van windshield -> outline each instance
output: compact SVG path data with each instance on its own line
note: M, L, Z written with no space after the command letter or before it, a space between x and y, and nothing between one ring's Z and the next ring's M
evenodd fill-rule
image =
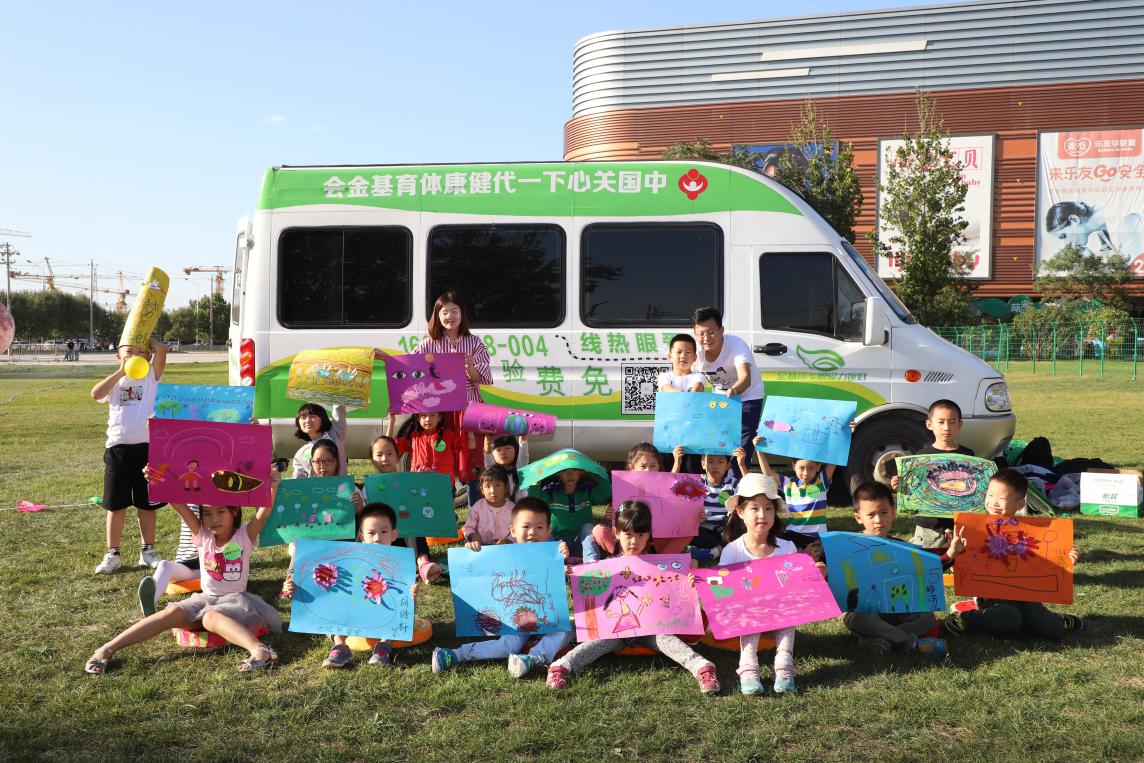
M843 239L841 245L843 249L866 276L887 304L904 323L916 323L915 319L893 292L869 265L860 254L847 240Z

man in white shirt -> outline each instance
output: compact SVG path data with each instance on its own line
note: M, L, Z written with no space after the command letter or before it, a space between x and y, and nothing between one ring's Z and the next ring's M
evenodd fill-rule
M713 307L702 307L693 312L693 331L698 341L699 351L691 370L704 374L716 392L739 398L742 404L741 444L750 459L754 457L753 439L758 428L764 395L764 384L755 363L753 353L749 345L739 337L725 335L720 311ZM732 467L737 470L737 465L733 460Z

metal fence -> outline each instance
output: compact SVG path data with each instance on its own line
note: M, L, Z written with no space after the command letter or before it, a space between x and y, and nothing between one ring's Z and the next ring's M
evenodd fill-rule
M1104 322L1095 318L1041 326L1025 325L1015 326L1003 323L960 326L931 327L933 331L943 338L981 358L1000 371L1009 372L1013 363L1021 364L1016 368L1034 373L1060 373L1128 376L1133 380L1137 380L1138 364L1144 354L1144 321L1130 318L1122 321Z

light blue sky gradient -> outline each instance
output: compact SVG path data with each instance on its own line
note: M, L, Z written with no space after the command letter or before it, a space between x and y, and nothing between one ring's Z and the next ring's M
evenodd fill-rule
M547 160L562 158L562 126L571 114L571 54L576 39L603 30L728 21L919 4L903 0L824 0L818 3L744 2L625 2L590 0L574 3L395 3L379 2L311 3L10 3L0 15L0 227L33 232L33 238L4 238L21 252L16 269L40 273L44 256L52 259L57 273L84 273L94 258L103 288L115 288L119 269L138 281L148 266L160 266L172 276L170 306L207 293L207 274L184 280L183 266L232 264L235 220L253 210L262 173L272 165ZM29 282L13 282L13 289L41 288Z

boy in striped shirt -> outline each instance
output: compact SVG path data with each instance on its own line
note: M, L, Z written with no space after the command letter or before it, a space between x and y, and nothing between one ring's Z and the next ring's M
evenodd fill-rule
M738 481L730 467L733 459L737 461L743 474L747 474L748 466L744 449L740 447L735 449L730 456L710 454L700 457L707 494L704 499L704 518L700 525L699 534L691 540L690 551L693 558L699 561L717 561L724 544L723 533L728 515L726 504L729 498L734 495ZM684 448L678 445L673 451L674 461L672 472L678 473L683 470Z
M826 519L827 495L836 466L832 464L823 464L807 459L797 459L792 462L793 477L776 474L769 464L764 453L757 453L763 474L771 476L778 482L790 514L783 519L789 530L805 535L814 536L827 531ZM756 437L754 442L757 448L760 438Z

